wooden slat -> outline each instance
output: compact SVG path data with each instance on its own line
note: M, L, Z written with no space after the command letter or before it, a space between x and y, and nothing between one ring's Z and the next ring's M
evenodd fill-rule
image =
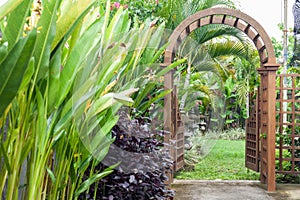
M245 166L250 169L259 172L259 126L258 122L259 116L258 106L259 108L258 102L259 104L259 92L257 95L256 101L252 102L248 102L250 103L250 115L246 122L246 145Z
M275 159L279 162L278 163L276 173L285 174L300 174L300 172L295 169L296 165L300 162L300 158L296 157L295 151L300 151L300 146L296 146L295 139L300 136L298 132L298 134L295 133L297 132L296 127L300 127L300 123L296 122L296 118L299 114L298 110L295 107L295 103L299 103L296 96L300 91L300 89L295 82L299 83L300 74L280 74L276 75L279 82L279 86L277 85L276 89L278 94L276 99L277 105L276 110L277 119L276 126L278 127L279 143L276 144L276 148L279 153ZM291 163L291 168L288 170L284 170L285 161ZM291 157L286 158L284 153L284 151L288 151L291 153ZM289 95L288 99L284 99L284 91L289 91ZM289 110L283 110L284 103L289 104ZM284 115L287 115L289 117L287 122L284 121ZM289 80L289 85L284 85L284 80ZM286 127L289 127L290 131L288 134L285 131ZM284 140L284 138L289 138L289 140ZM287 141L292 141L288 144Z

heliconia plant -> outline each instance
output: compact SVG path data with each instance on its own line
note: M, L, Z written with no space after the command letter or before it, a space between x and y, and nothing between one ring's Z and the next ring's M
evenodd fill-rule
M139 107L139 103L134 104L134 100L138 102L148 94L142 84L153 84L149 78L145 83L141 82L146 69L139 66L151 66L162 53L166 45L160 48L161 39L164 25L160 25L157 29L151 25L133 26L127 11L120 7L111 19L110 14L110 1L107 1L106 8L97 6L98 1L93 0L81 1L75 1L59 0L55 1L11 0L0 7L0 25L2 36L0 44L0 158L4 161L0 165L0 194L3 198L8 200L20 198L25 199L77 199L81 193L87 191L92 184L112 172L115 165L101 171L91 173L89 178L83 181L82 177L86 169L91 166L96 166L105 156L111 144L114 140L111 135L111 130L118 120L117 110L123 105ZM169 70L177 66L174 64L165 69L152 69L157 79ZM160 98L169 90L161 93ZM130 98L131 94L135 94L134 99ZM137 86L143 89L138 91Z

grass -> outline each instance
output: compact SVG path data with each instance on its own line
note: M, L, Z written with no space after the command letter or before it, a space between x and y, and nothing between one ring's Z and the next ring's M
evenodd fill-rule
M218 140L211 152L202 160L197 164L195 166L194 170L190 171L183 171L179 172L176 176L177 179L181 179L206 180L214 180L218 179L225 180L259 180L259 173L254 172L245 168L245 140Z

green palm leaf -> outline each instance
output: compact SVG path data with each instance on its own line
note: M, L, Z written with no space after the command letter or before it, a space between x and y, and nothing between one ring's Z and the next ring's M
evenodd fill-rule
M195 30L194 36L193 36L196 41L198 41L198 43L202 44L215 38L217 38L223 36L232 36L238 39L239 41L244 42L245 42L246 38L245 34L244 34L239 30L233 27L232 27L225 25L218 24L216 25L212 24L214 25L208 25Z
M224 56L236 56L244 58L248 58L248 53L247 49L245 49L243 44L241 42L231 41L226 41L224 42L214 43L209 45L208 51L209 55L213 58L216 58Z

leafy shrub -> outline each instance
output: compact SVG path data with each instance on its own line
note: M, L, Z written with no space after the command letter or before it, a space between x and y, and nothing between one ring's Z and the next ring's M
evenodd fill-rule
M245 139L246 133L244 129L240 128L234 128L232 129L231 129L223 131L219 134L218 133L218 137L219 139L234 140L241 140Z
M281 183L300 183L300 177L299 175L289 174L276 174L276 182ZM282 166L282 170L285 171L291 171L292 167L292 165L291 161L282 161L281 165L278 159L277 161L276 159L275 164L276 170L280 170L280 166ZM283 158L291 158L292 156L291 152L288 150L283 150L282 154ZM297 161L296 163L295 170L298 171L300 170L299 166L297 166ZM279 157L279 151L280 150L276 149L276 157Z
M150 0L146 1L142 0L137 0L133 1L127 0L118 0L120 1L115 1L111 3L111 9L112 13L116 12L117 9L121 6L122 6L127 9L131 20L140 24L144 22L148 19L154 20L158 20L159 24L163 22L165 20L158 15L159 10L162 8L162 3L156 0Z
M293 143L293 140L291 136L292 132L292 128L290 127L286 127L285 130L285 134L276 133L276 144L279 145L282 141L282 145L287 146L292 146L294 142L295 147L299 147L300 145L300 138L295 137ZM300 163L299 161L295 161L295 163L294 170L292 168L292 161L284 160L280 163L277 159L275 163L276 170L282 171L300 171ZM277 174L276 177L276 181L279 183L300 183L300 175L286 174ZM284 158L291 158L293 157L293 153L295 158L300 158L300 150L287 149L283 149L281 157ZM280 154L279 149L276 149L276 158L280 158ZM295 127L295 134L299 134L299 130L298 127Z
M89 191L85 195L81 195L79 199L119 199L159 199L161 200L170 198L174 196L174 192L166 187L165 181L168 179L165 173L171 167L172 162L168 154L161 148L162 144L159 139L163 136L161 132L151 131L149 127L150 125L142 120L129 120L123 112L117 125L113 128L112 133L115 138L114 145L112 145L110 151L114 152L114 150L118 151L119 156L124 158L119 168L109 175L105 177L95 184L91 186ZM134 152L139 153L135 158L125 157L127 152ZM102 162L96 167L95 171L103 171L106 167ZM138 165L132 169L124 169L124 166L132 166L133 163ZM88 170L84 178L88 178L90 171ZM108 158L110 155L115 156L108 152ZM115 158L112 157L107 159L113 160ZM150 154L152 158L148 158ZM119 159L115 159L116 163Z

